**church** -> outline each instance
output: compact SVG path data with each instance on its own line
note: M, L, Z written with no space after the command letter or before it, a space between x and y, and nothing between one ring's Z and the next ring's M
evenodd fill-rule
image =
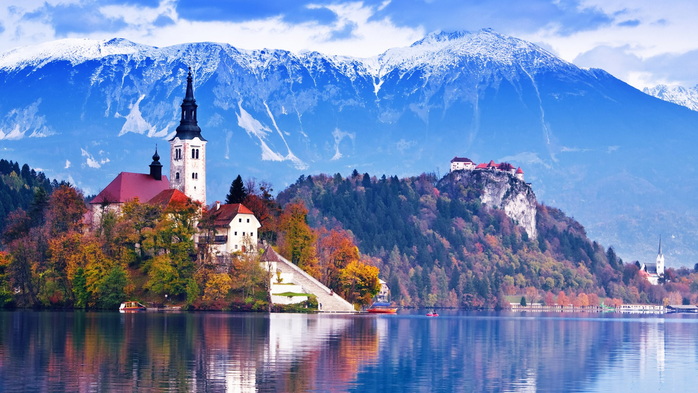
M137 198L140 202L166 207L173 203L180 203L188 199L199 203L204 209L206 205L206 140L202 135L197 118L198 106L194 97L193 78L189 67L185 96L181 105L181 114L180 123L173 138L169 140L170 146L170 178L162 174L162 166L157 149L154 153L148 174L126 172L122 172L94 198L90 202L91 208L86 216L85 222L91 227L95 227L100 221L102 214L107 211L120 212L123 204ZM232 253L238 251L251 251L256 248L257 230L261 225L252 212L241 204L222 206L216 202L216 206L203 214L215 216L216 232L214 247L215 253Z
M640 264L640 273L646 277L649 282L653 285L658 285L660 278L663 278L664 274L664 267L665 267L663 254L662 251L661 237L660 236L658 254L655 263Z

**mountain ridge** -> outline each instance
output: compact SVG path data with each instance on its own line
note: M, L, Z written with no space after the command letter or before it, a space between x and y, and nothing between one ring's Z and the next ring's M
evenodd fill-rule
M120 171L145 172L156 143L171 136L177 124L187 68L192 65L200 125L208 141L209 200L221 199L234 175L252 176L285 186L304 173L345 172L355 168L405 176L446 167L454 154L480 161L507 161L523 167L539 198L562 209L582 221L594 238L614 247L627 260L653 257L655 232L678 235L698 231L698 212L687 202L698 187L680 181L678 172L656 165L660 162L688 162L681 171L691 173L697 169L690 162L698 113L648 96L600 69L585 70L559 59L536 45L487 30L472 33L434 33L406 48L395 48L368 59L323 55L317 52L294 53L281 50L241 50L226 44L192 43L163 48L144 46L120 39L97 42L78 41L79 47L60 59L50 49L22 49L0 55L0 81L10 94L0 98L0 136L7 158L23 161L95 193ZM686 236L667 246L668 264L698 256L698 249ZM29 56L19 63L20 54L43 53L43 57ZM673 217L686 221L682 225L660 217Z

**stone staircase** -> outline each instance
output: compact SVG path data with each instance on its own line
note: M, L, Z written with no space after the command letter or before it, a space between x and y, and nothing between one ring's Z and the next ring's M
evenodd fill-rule
M304 292L312 294L316 296L319 304L319 311L326 313L344 313L355 312L354 306L335 293L331 295L331 290L288 260L269 248L267 252L271 252L275 255L271 259L276 259L276 268L280 270L283 275L292 275L294 283L302 286Z

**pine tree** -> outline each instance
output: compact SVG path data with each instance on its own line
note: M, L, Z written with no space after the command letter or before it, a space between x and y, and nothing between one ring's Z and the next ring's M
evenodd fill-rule
M226 203L229 204L242 203L248 195L248 192L246 188L240 175L239 174L231 184L228 195L226 197Z

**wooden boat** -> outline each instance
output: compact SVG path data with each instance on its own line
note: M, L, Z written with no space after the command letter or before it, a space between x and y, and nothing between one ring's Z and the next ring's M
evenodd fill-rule
M367 311L368 313L383 314L395 314L397 311L397 307L392 307L390 303L379 303L377 302L372 305Z
M119 308L119 311L123 313L124 312L131 312L144 311L146 310L146 306L138 302L134 301L129 301L121 304Z

